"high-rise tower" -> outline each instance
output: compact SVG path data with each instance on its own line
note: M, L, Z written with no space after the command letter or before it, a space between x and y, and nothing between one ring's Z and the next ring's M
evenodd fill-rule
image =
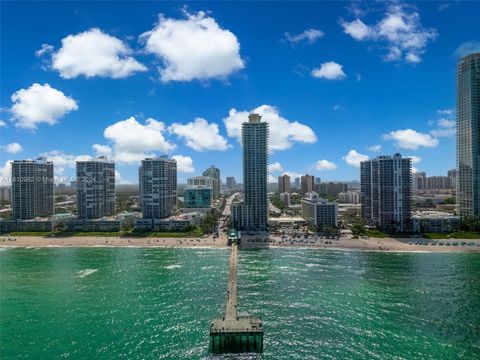
M114 215L116 211L115 206L115 162L108 160L104 155L94 159L76 162L77 190L77 217L87 219L96 219L101 217Z
M386 231L397 231L404 232L410 230L411 208L411 193L412 189L411 170L411 158L403 158L399 153L392 156L380 156L372 160L361 162L361 203L362 217L370 223Z
M468 216L480 216L480 147L479 143L480 139L480 53L474 53L461 58L457 66L457 106L456 110L457 122L457 179L456 183L457 189L457 200L459 215L463 217Z
M162 219L170 216L174 214L177 208L177 164L174 159L170 159L166 156L162 156L157 158L147 158L142 161L139 170L139 183L141 208L144 219Z
M242 124L243 167L244 197L244 203L235 205L232 209L232 216L234 225L238 228L243 228L254 231L267 231L268 211L267 186L268 160L268 140L269 130L268 123L261 121L261 116L257 114L249 114L249 121Z
M53 163L45 158L39 158L36 160L16 160L12 162L11 172L12 178L12 216L14 220L21 219L21 220L32 219L36 217L44 217L53 215L54 203L54 199L53 190L54 186L53 169Z
M278 185L279 193L290 193L291 191L290 176L286 174L279 176L278 177Z

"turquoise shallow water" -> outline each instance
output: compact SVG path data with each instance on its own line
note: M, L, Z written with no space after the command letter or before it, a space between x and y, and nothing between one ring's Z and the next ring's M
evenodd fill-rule
M260 355L230 355L223 358L295 359L478 359L480 352L480 255L455 253L433 254L350 252L297 249L268 249L240 251L239 274L239 308L241 313L262 317L265 329L265 352ZM0 359L220 359L208 353L208 326L210 319L222 315L225 295L229 251L223 249L88 248L87 248L15 249L0 251Z

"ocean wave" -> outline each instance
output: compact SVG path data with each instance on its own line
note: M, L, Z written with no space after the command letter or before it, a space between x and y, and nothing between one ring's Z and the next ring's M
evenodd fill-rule
M182 266L183 265L175 264L171 264L173 265L169 265L165 267L165 268L170 270L178 268L181 268Z
M78 271L75 275L80 278L83 278L94 273L98 271L98 269L86 269Z

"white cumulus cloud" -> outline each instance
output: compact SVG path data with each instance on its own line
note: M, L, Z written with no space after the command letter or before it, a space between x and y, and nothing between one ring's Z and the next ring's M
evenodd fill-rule
M173 123L167 130L172 133L185 140L187 146L197 151L201 151L216 150L223 151L229 148L230 146L225 138L219 134L219 129L217 123L208 123L208 121L202 118L197 118L193 121L186 124Z
M447 108L445 109L441 109L437 111L437 114L440 115L445 115L449 116L454 114L455 112L455 110L451 108Z
M79 109L75 100L67 96L62 92L53 88L47 83L43 85L35 83L26 89L21 89L17 91L10 97L13 104L10 110L13 120L18 127L32 130L36 129L38 124L45 123L49 125L55 124L57 120L71 111Z
M147 157L152 157L156 155L152 152L157 151L163 153L167 153L176 148L174 144L165 139L164 134L166 128L164 123L151 118L147 119L144 124L139 123L133 116L125 120L117 122L107 127L104 131L105 138L112 142L115 161L130 163L135 163Z
M308 29L299 34L294 35L287 32L284 35L285 39L293 45L296 44L301 43L303 42L307 44L311 44L315 43L318 39L324 36L324 34L321 30L315 29Z
M240 55L240 45L238 39L231 31L221 28L214 18L201 11L195 14L191 14L184 10L185 19L177 19L167 18L160 14L158 22L154 28L140 36L141 41L144 42L146 51L155 55L161 59L163 64L159 69L161 81L175 81L206 80L212 78L225 78L232 73L244 68L244 62Z
M347 22L343 20L340 22L344 29L344 32L352 37L356 40L360 41L370 36L371 30L368 26L359 19L349 22Z
M82 75L88 78L97 76L101 77L120 78L124 78L129 76L136 72L148 70L147 68L132 57L132 51L127 44L115 37L107 34L95 27L84 32L73 35L69 35L62 40L62 47L56 52L52 54L52 69L59 71L61 77L67 79L75 78Z
M269 122L269 150L272 151L286 150L293 146L294 143L314 143L318 140L312 129L308 126L295 121L291 121L281 116L277 107L269 105L262 105L250 111L238 111L235 109L231 109L228 116L223 120L226 127L228 136L236 139L241 143L241 127L243 122L248 122L248 115L253 112L262 115L262 121Z
M455 51L455 55L458 57L463 57L473 53L480 52L480 41L467 41L458 46L458 47Z
M360 167L360 162L369 160L368 156L357 152L356 150L352 149L343 158L347 164L352 165L350 166Z
M54 167L55 175L61 175L65 172L66 168L75 168L75 161L83 161L91 159L91 156L87 155L77 155L69 154L59 150L53 150L39 154L40 157L45 157L49 161L53 161Z
M425 133L418 132L414 130L410 129L405 129L403 130L392 131L389 133L383 135L383 139L388 140L394 141L396 146L400 148L406 149L415 150L421 147L429 148L438 146L439 142L435 137L429 134Z
M0 120L0 127L4 127L7 126L6 122L2 120Z
M115 170L115 183L118 184L131 184L133 183L129 181L125 179L124 179L120 172L117 170Z
M274 163L268 165L268 172L271 173L275 173L283 171L283 169L282 165L278 162L274 162Z
M193 161L191 157L189 156L178 155L174 155L173 157L172 155L172 159L176 160L177 164L177 170L178 172L187 173L192 173L196 170L195 169L193 165Z
M409 155L411 156L406 156L406 158L411 158L412 162L412 164L419 164L417 163L421 162L422 159L420 157L413 155Z
M379 44L387 49L387 54L383 57L387 61L404 61L408 63L417 63L421 61L421 56L425 51L428 42L434 40L437 36L437 30L423 27L420 21L420 15L414 6L407 4L392 3L387 5L386 11L383 17L379 22L368 25L358 18L350 22L342 20L340 22L345 32L358 41L370 41Z
M435 137L452 137L456 135L456 121L450 119L442 118L438 120L437 121L438 128L431 130L429 133Z
M10 186L11 184L11 162L12 164L13 160L7 160L4 164L4 166L0 168L0 186Z
M376 152L380 152L382 147L381 146L380 144L376 144L366 148L369 151Z
M321 64L320 68L314 68L312 71L312 76L318 78L323 78L329 80L338 80L345 79L346 75L343 70L341 65L335 62L332 61Z
M96 144L95 143L92 147L96 154L96 156L102 156L111 157L113 151L111 147L107 145Z
M334 163L324 159L322 160L318 160L315 165L315 169L319 171L328 170L333 170L337 169L337 165Z
M21 145L19 143L15 142L13 143L7 144L2 147L4 151L9 153L14 154L21 152L23 149Z
M40 57L47 53L53 52L54 48L52 45L46 44L42 44L40 49L35 52L35 55L38 57Z

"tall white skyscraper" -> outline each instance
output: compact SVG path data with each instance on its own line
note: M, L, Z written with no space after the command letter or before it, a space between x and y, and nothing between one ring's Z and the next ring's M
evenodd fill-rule
M84 219L97 219L106 216L114 215L116 211L115 206L115 162L108 160L104 155L94 159L76 162L76 173L77 179L76 183L77 191L77 217Z
M141 209L143 214L143 218L148 219L160 219L168 217L175 214L177 207L177 164L174 159L170 159L166 156L155 158L147 158L143 160L139 169L139 177L140 197Z
M400 231L410 231L412 179L411 170L411 158L403 158L399 153L393 156L380 156L372 160L361 162L361 199L362 217L371 224L376 226L385 231L391 232Z
M36 160L16 160L12 162L11 170L12 184L12 216L14 220L21 220L32 219L36 217L47 217L53 215L54 203L54 174L53 163L45 158L39 158Z
M267 231L268 213L267 182L268 164L268 145L269 127L267 122L261 122L261 116L257 114L249 114L249 121L242 124L243 177L244 187L244 203L237 203L232 206L232 218L235 228L243 228L254 231Z
M480 216L480 53L477 52L461 58L457 66L457 107L456 111L457 121L457 177L456 181L458 210L461 217L470 216Z

